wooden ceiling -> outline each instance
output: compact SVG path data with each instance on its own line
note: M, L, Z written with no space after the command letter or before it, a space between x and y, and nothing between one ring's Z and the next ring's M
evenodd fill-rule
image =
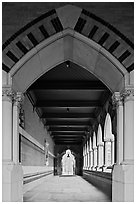
M40 78L28 89L27 94L37 112L50 134L56 144L64 144L68 145L75 144L81 144L85 138L89 129L93 123L96 118L96 113L103 105L109 96L110 93L106 86L101 82L93 75L89 72L83 68L71 62L67 61L57 66L50 71L49 71Z

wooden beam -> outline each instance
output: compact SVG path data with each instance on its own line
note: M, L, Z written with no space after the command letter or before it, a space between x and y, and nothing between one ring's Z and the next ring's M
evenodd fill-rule
M42 107L48 108L57 107L63 108L72 107L84 107L82 108L86 107L90 108L101 107L101 105L100 101L95 101L97 100L93 101L49 101L45 100L43 101L38 101L35 105L35 107L39 108Z
M94 114L90 113L42 113L44 114L40 117L43 118L94 118Z
M74 127L74 125L78 126L83 125L90 126L91 124L90 120L86 122L87 121L68 121L58 120L60 121L56 120L47 120L46 122L46 126L55 125L55 126L58 125L68 125L66 126L70 125L69 126L73 125Z
M59 132L60 131L56 132L52 132L51 135L52 136L57 136L55 135L61 136L65 136L66 135L67 136L72 135L72 136L76 135L77 136L81 136L79 135L84 136L85 134L85 132L83 131L63 131Z
M83 127L78 126L80 127L69 127L65 126L67 127L63 126L65 127L49 127L48 131L87 131L87 127L86 129L83 125Z

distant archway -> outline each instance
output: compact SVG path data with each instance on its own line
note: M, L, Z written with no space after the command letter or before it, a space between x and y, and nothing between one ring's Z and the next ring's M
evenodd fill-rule
M72 154L70 149L66 150L66 153L63 155L62 160L62 175L74 175L75 173L75 158L73 154Z

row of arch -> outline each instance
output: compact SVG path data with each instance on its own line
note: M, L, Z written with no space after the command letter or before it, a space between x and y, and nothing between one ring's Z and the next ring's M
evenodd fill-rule
M112 134L112 128L111 117L109 113L108 112L105 119L104 128L104 142L102 139L102 128L100 123L98 126L97 135L95 131L93 133L93 137L90 137L88 142L88 140L87 140L83 148L83 158L84 160L83 169L89 170L106 171L111 171L111 168L115 161L114 152L115 145L114 142L114 134Z

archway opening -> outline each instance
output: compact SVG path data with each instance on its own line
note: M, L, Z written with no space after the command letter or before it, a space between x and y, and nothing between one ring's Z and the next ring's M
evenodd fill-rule
M63 155L62 159L61 163L62 161L62 175L64 176L65 175L66 176L71 175L69 176L75 175L75 163L76 165L75 157L72 153L70 149L67 149L65 154Z

